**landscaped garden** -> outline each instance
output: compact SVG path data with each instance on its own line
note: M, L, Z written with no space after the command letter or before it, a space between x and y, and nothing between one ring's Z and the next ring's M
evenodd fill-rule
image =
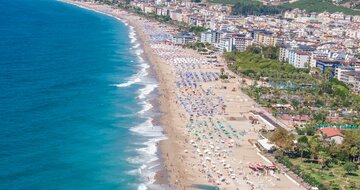
M268 135L270 140L276 144L279 150L274 153L275 158L293 172L303 179L307 183L320 189L347 189L351 190L360 188L360 172L358 169L358 164L360 156L360 130L352 130L344 131L344 135L345 137L342 144L336 144L333 142L326 139L325 137L318 133L314 133L314 135L296 135L278 127L274 132Z
M310 69L298 69L290 64L277 61L278 49L274 47L250 47L246 52L230 52L223 54L228 63L228 67L234 72L245 78L252 79L253 83L243 87L243 91L258 102L262 106L269 108L276 117L287 116L301 118L299 119L308 118L302 122L301 126L304 126L304 122L313 125L319 124L350 125L360 126L360 118L357 116L360 111L360 96L352 94L348 85L331 77L330 72L321 73L315 68L312 69L316 71L310 73Z
M261 105L269 109L279 119L288 119L295 123L293 133L279 127L275 131L263 134L280 149L273 153L276 159L300 177L307 183L320 189L360 189L360 174L358 167L360 152L360 120L359 116L360 110L360 97L351 93L349 86L331 77L329 70L324 73L315 70L305 69L298 69L287 63L283 63L277 60L278 49L274 47L250 47L246 52L233 52L225 53L224 56L228 63L228 67L247 81L252 80L251 84L244 82L241 89ZM336 143L319 132L319 128L328 127L342 127L341 134L343 138L342 143Z

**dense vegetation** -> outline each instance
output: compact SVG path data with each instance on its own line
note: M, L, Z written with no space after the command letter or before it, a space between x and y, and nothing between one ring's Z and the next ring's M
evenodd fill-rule
M326 140L321 134L315 134L304 136L297 136L289 132L282 128L278 128L271 134L269 139L277 145L281 149L273 154L277 159L277 160L298 175L303 178L305 182L317 187L321 190L330 189L345 189L354 190L360 188L360 181L358 167L356 162L358 162L360 154L360 130L353 130L343 131L345 137L342 144L336 144L331 141Z
M208 43L196 42L190 42L182 46L185 48L188 48L199 51L200 52L206 52L212 50L213 50L213 46L212 45Z
M276 83L287 83L290 79L292 82L292 84L297 85L315 83L316 81L310 76L306 70L302 69L297 69L293 66L289 64L283 63L277 60L278 52L278 48L272 47L265 47L261 48L257 47L250 47L247 51L243 52L229 52L224 54L226 61L234 63L228 66L233 72L247 76L253 78L257 80L264 79Z
M314 12L318 12L318 13L326 11L331 13L338 12L343 12L344 14L355 15L360 15L360 11L357 11L352 9L337 5L335 5L329 0L299 0L299 1L292 3L285 4L281 6L282 8L287 9L291 9L298 8L304 10L305 10L309 13Z
M345 138L342 144L337 144L327 140L317 132L317 127L323 124L335 125L339 126L348 125L360 126L360 118L357 116L360 111L360 97L356 95L351 94L349 86L331 77L329 69L323 73L316 70L310 73L308 69L296 69L292 65L277 61L278 48L274 47L250 47L244 52L230 52L223 54L226 60L230 69L248 79L252 79L252 84L243 85L243 91L260 104L271 109L275 117L285 114L290 116L307 115L309 119L304 122L300 122L295 125L297 133L291 133L282 128L277 128L272 134L264 134L281 149L273 154L281 164L282 163L312 186L316 186L320 189L358 189L360 185L358 166L353 162L358 162L360 158L360 129L348 130L343 131ZM290 108L282 107L278 108L270 106L275 104L290 105ZM343 119L336 121L331 120L330 113ZM285 83L285 86L275 86L269 85L272 82L281 83ZM296 88L288 88L286 87L290 83ZM301 85L306 84L304 89Z
M263 6L260 2L253 0L212 0L208 2L230 4L235 4L233 11L234 14L253 15L261 15L274 14L278 14L286 10L298 8L304 10L305 10L309 13L314 12L318 12L318 13L326 11L331 13L338 12L342 12L346 14L353 15L360 15L360 11L349 8L339 5L333 4L331 0L300 0L292 3L288 3L280 6ZM360 4L354 6L354 8L360 8Z
M188 31L191 32L195 33L197 36L200 36L201 32L207 31L208 29L204 27L198 26L193 26L189 28Z
M209 3L214 3L225 4L229 4L244 3L261 3L255 0L208 0Z
M258 2L248 1L241 1L237 3L236 3L232 9L232 14L235 15L246 15L244 16L251 15L265 15L280 14L282 10L280 8L272 6L266 6Z
M277 58L278 48L272 47L250 47L246 52L230 52L223 54L228 63L228 67L234 72L245 77L253 80L253 84L249 84L243 89L246 93L260 104L271 109L274 116L280 116L286 114L291 116L302 115L307 115L310 119L308 124L313 126L321 124L346 125L353 125L360 126L360 119L357 115L360 110L360 96L352 94L349 86L340 81L331 77L329 69L324 74L316 68L310 74L308 69L298 69L289 64L278 61ZM290 104L292 108L271 108L272 104ZM335 114L342 119L337 121L329 120L330 113ZM352 110L350 113L346 110Z

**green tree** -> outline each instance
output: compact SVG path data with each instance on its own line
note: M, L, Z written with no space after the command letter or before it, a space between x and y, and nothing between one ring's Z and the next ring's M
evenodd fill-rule
M278 127L273 133L270 137L269 140L273 142L278 146L284 150L285 151L291 151L294 146L294 135L290 133L285 129L281 127Z
M356 171L357 169L357 164L356 164L352 162L348 162L344 164L343 167L346 172L346 174L351 174L351 173Z
M344 131L345 137L342 143L341 148L344 151L349 153L348 155L351 156L350 154L352 152L354 153L357 151L355 151L356 149L354 148L353 151L351 151L352 147L358 147L356 148L359 149L360 145L360 129L356 129L358 130L352 130ZM360 151L358 150L358 154L357 158L359 158Z
M312 158L315 159L317 158L319 151L321 147L320 148L320 143L317 136L312 136L314 137L310 138L309 143L309 147L310 145L309 149L311 153Z
M294 99L292 100L291 101L291 105L296 109L298 109L298 107L300 104L298 100Z
M321 169L323 169L328 163L331 159L330 155L326 152L324 151L320 151L318 155L318 161L321 166Z
M301 156L301 162L303 160L303 156L304 152L309 150L309 144L304 142L298 142L297 145L298 150L299 149Z
M221 75L223 75L225 71L224 68L221 68L220 71Z
M359 154L359 148L354 146L350 149L350 154L352 158L352 161L355 161L355 159Z
M306 126L304 130L306 134L306 135L311 136L315 135L316 131L316 128L313 126Z

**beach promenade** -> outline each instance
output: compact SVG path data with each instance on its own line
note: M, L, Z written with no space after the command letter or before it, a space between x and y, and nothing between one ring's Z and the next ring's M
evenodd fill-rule
M161 142L159 146L166 170L158 173L155 177L158 184L164 184L161 189L193 189L192 185L199 184L217 186L221 189L265 189L269 190L276 189L305 189L300 187L282 173L268 168L274 164L261 157L256 147L249 143L249 141L259 139L258 130L268 127L264 122L253 124L249 118L253 115L250 111L263 112L262 108L241 91L242 84L241 80L225 67L225 73L236 76L225 81L220 79L220 67L213 62L210 58L195 51L172 45L169 43L176 30L169 26L145 19L122 10L113 8L107 5L103 5L81 2L67 1L75 4L115 16L128 23L134 28L144 50L144 58L150 61L160 83L159 89L160 93L160 109L164 114L160 120L168 139Z

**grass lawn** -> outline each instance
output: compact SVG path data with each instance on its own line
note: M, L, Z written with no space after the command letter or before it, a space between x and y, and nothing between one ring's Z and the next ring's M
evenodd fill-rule
M338 165L334 165L333 164L331 168L321 170L321 168L319 164L313 163L308 163L302 162L299 158L297 159L290 159L293 164L300 167L300 169L311 175L313 177L322 182L325 186L329 186L331 182L338 184L342 187L348 185L348 181L352 181L356 183L357 187L360 187L360 171L355 172L357 175L345 175L346 172L344 171L343 167Z

